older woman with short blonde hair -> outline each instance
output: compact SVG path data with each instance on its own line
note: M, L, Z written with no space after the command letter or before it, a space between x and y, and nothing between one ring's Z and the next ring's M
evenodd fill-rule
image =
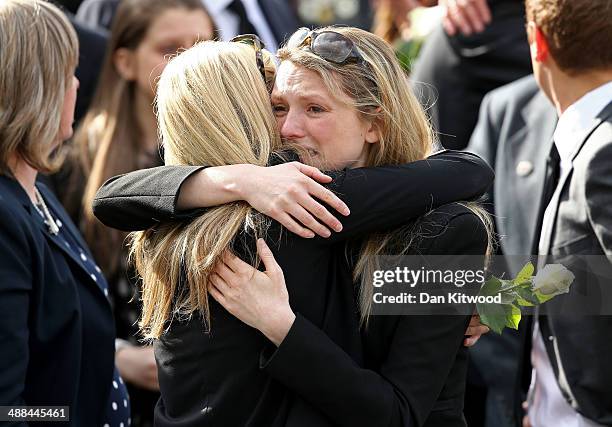
M106 283L83 240L55 197L37 178L39 172L47 173L57 170L63 161L62 142L71 137L78 81L73 75L78 59L78 41L73 28L62 12L50 3L40 0L3 0L0 6L0 179L0 315L0 404L18 408L24 406L58 406L66 408L51 412L48 418L76 426L129 423L129 404L125 388L114 366L114 328ZM23 411L15 411L12 420L24 422Z

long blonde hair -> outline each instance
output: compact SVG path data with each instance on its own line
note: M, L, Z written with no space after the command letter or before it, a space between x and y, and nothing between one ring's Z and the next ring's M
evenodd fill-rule
M72 26L64 14L56 7L47 1L33 0L5 0L0 3L0 173L10 175L9 158L15 153L40 172L49 173L59 169L64 158L63 152L55 147L60 127L64 99L73 77L78 60L78 39Z
M203 5L201 0L122 0L114 17L109 40L97 88L88 111L74 136L73 169L70 196L81 191L82 179L87 180L80 204L80 211L82 212L81 229L98 262L107 275L114 273L118 265L117 249L121 246L125 236L123 232L106 227L94 217L91 206L97 189L110 177L145 167L156 166L152 164L143 164L140 159L144 144L142 131L139 127L135 115L135 97L136 83L123 78L118 71L113 58L118 49L125 48L133 50L138 48L156 18L166 11L174 9L199 10L204 12L212 22ZM67 198L63 203L72 204L71 198Z
M166 164L216 166L247 163L265 167L271 154L280 147L280 139L270 105L269 94L256 63L254 50L249 46L237 43L207 41L199 43L171 60L163 72L159 81L156 98L160 136L165 150ZM145 338L158 338L175 316L189 316L198 311L209 326L210 316L208 300L208 278L218 260L242 230L255 237L265 234L267 221L245 202L237 202L209 209L190 223L169 223L131 236L130 255L142 279L142 293L143 309L140 325ZM270 55L266 52L267 67L274 67Z
M402 164L426 158L434 151L436 144L434 133L424 111L410 88L407 77L390 46L378 36L354 27L323 27L317 31L331 30L344 35L353 42L363 57L365 64L358 62L339 64L324 60L306 48L283 48L278 51L279 59L288 61L316 72L322 79L330 94L341 93L348 95L354 108L366 119L374 120L378 123L380 141L376 144L368 144L369 150L365 164L370 167L395 164ZM384 255L392 241L393 235L404 235L407 239L401 253L407 251L414 239L417 228L408 226L398 232L382 235L372 235L364 242L356 265L353 272L355 280L361 280L359 301L361 321L366 326L371 311L373 288L369 279L377 266L377 255ZM491 221L485 211L472 202L466 206L482 219L488 231L492 229ZM393 240L394 245L398 242Z

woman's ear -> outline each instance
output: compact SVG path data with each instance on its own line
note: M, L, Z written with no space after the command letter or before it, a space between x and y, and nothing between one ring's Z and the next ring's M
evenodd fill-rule
M382 131L380 114L381 108L379 107L374 110L373 118L366 120L366 126L365 130L364 137L365 142L373 144L380 142Z
M135 52L129 49L125 48L119 48L114 52L113 57L113 61L114 65L120 76L124 79L128 81L132 81L136 80L137 72L136 67Z

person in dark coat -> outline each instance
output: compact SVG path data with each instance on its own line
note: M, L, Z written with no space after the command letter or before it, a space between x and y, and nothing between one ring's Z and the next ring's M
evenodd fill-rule
M38 174L51 172L61 166L63 141L71 137L78 82L74 75L78 57L78 40L73 28L63 13L49 2L34 0L7 0L0 4L0 98L0 236L0 390L0 405L19 410L26 406L66 406L67 410L59 410L47 418L73 426L128 425L130 421L129 396L114 364L114 326L106 281L79 232L55 197L37 178ZM18 425L26 425L23 417L15 416L10 419Z

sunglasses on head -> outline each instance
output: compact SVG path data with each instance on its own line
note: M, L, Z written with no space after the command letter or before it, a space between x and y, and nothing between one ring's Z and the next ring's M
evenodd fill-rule
M256 57L256 63L263 79L269 92L271 92L273 85L273 76L269 76L266 70L262 51L265 47L265 45L257 35L253 34L245 34L243 35L239 35L231 39L230 42L241 43L246 44L250 46L254 49Z
M330 62L337 64L344 64L350 62L358 62L364 64L365 60L354 44L352 40L337 32L329 30L320 31L310 30L308 28L302 27L295 32L288 41L286 46L289 48L298 48L306 46L316 55Z

